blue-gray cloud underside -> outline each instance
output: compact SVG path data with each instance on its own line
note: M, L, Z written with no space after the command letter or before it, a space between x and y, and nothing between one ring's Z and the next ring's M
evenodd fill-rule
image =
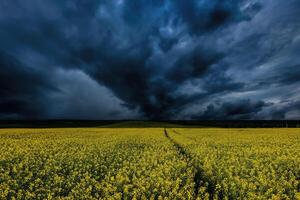
M1 0L0 5L0 119L47 119L51 118L70 119L255 119L299 119L300 115L300 4L299 0L282 1L278 0L205 0L201 1L195 0L100 0L81 1L77 0L49 0L43 1Z

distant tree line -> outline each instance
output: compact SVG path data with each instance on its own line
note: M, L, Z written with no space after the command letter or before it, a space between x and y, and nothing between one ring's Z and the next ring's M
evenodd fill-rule
M158 120L154 121L150 120L137 120L133 121L127 120L4 120L0 121L0 128L36 128L73 127L97 127L128 128L132 127L133 128L161 127L209 127L232 128L300 128L300 120L174 120Z
M200 121L176 121L177 124L195 126L204 126L212 127L233 128L300 128L300 120L202 120Z

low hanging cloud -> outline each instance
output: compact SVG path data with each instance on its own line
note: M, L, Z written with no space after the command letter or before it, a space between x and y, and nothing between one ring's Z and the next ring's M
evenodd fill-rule
M51 96L51 102L55 102L55 104L50 104L51 108L51 112L47 114L49 114L50 118L69 119L90 119L94 120L101 119L109 120L116 119L133 119L138 117L138 113L123 106L124 102L117 98L112 94L110 90L100 85L83 72L78 70L61 70L61 69L55 72L55 82L60 85L60 92L56 93Z
M209 104L205 110L197 116L197 115L193 116L193 119L203 119L207 120L216 119L222 120L223 119L228 119L232 120L241 119L258 118L259 114L265 106L266 107L270 106L271 105L261 101L253 102L248 99L240 99L232 102L223 102L220 104L212 105L214 104Z
M14 1L4 0L0 2L0 43L0 118L36 118L113 119L139 118L146 119L189 119L193 118L226 119L267 119L298 118L299 109L294 102L297 96L288 94L288 90L299 84L298 74L300 63L298 56L299 48L300 5L298 0L276 1L246 0L242 1L232 0L228 1L214 0L161 1L131 0L96 0L86 1L72 0L32 1L28 2L19 0ZM290 102L287 110L281 109L283 100ZM284 86L287 90L279 93L273 91Z
M42 116L44 111L46 110L47 105L46 101L49 93L56 91L56 88L48 81L48 77L45 73L38 70L22 64L11 56L0 51L0 61L1 65L0 70L0 118L7 119L37 118Z

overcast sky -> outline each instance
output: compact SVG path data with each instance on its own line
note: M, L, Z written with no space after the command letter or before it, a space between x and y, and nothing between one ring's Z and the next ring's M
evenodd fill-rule
M141 0L0 0L0 119L300 119L300 0L292 0Z

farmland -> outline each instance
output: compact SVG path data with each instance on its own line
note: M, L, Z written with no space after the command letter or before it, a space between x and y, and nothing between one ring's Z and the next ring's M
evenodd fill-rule
M33 129L0 129L0 199L300 199L300 129L232 129L210 128L158 128L116 128L55 128Z

